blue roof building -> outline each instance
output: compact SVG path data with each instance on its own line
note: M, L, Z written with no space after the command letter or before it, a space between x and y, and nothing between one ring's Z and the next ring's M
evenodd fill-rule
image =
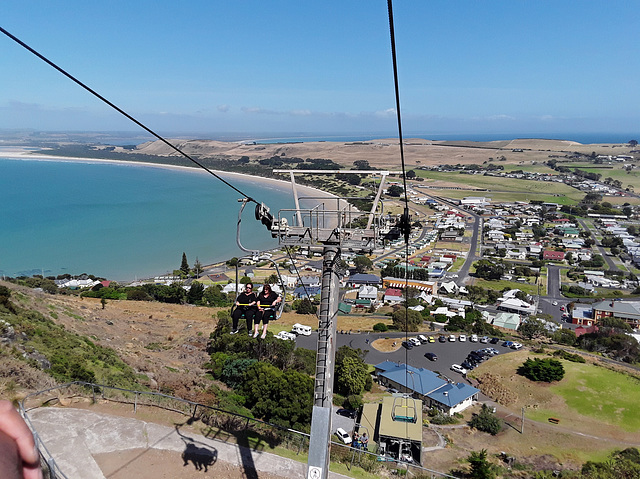
M427 395L429 407L434 407L441 410L447 414L452 415L465 409L470 406L477 397L480 391L476 388L463 383L457 383L455 384L447 384L432 392Z
M416 368L409 365L394 363L390 361L386 361L375 366L376 371L380 382L395 388L402 392L424 396L433 391L448 383L439 377L436 373L424 368Z
M436 373L424 368L416 368L406 364L386 361L374 366L380 384L388 387L392 387L403 393L409 394L423 401L423 405L428 408L434 407L449 415L459 412L467 408L478 398L479 390L469 385L461 383L453 384L439 377Z

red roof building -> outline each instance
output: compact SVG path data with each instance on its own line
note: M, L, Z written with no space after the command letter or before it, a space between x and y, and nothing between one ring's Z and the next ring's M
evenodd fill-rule
M543 259L546 260L559 261L563 261L564 259L565 253L560 251L546 250L543 253Z

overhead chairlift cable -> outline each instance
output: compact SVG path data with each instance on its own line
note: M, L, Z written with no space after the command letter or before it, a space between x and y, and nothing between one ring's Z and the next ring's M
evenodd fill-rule
M405 345L409 345L408 330L408 313L409 285L408 281L409 277L409 244L410 230L408 194L404 153L401 114L398 75L396 53L394 24L392 0L387 0L393 70L395 93L396 108L402 173L404 196L404 211L400 219L400 228L405 240L405 313L404 317L405 335ZM408 347L405 346L405 389L409 390ZM408 432L408 423L405 426ZM402 451L401 449L398 454L401 455ZM415 383L413 387L415 392Z
M26 49L90 93L143 129L186 158L249 200L259 205L260 203L208 168L157 133L94 90L34 49L0 26L0 31L8 37Z

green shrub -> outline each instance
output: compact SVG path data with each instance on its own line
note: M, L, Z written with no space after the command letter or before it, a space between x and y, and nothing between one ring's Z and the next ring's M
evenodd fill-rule
M373 326L373 330L375 331L382 332L386 332L388 329L387 325L385 323L379 322L381 323L377 323Z
M533 381L542 381L549 382L562 380L565 372L561 362L550 358L541 359L539 358L533 359L528 358L518 369L517 373Z
M578 354L573 353L569 353L568 351L563 350L559 350L555 352L554 351L554 356L573 362L581 363L585 363L586 362L585 358Z
M502 422L492 411L486 404L483 404L480 413L474 415L468 425L481 431L489 433L492 435L496 435L502 428Z

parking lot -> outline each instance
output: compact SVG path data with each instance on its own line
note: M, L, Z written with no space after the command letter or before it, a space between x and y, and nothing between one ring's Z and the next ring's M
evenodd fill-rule
M337 347L345 345L368 351L364 361L374 365L387 360L397 362L406 363L417 368L425 368L441 374L453 380L460 380L460 375L450 370L451 364L461 364L471 351L488 347L492 347L498 350L500 354L505 354L515 350L502 346L504 339L495 344L475 342L468 341L462 342L456 339L455 343L447 340L444 344L437 341L438 333L430 334L436 338L436 342L422 344L410 350L401 347L397 351L386 353L375 350L370 343L379 338L396 338L399 346L406 336L401 333L377 333L373 334L337 334ZM297 346L315 350L317 341L317 333L313 332L311 336L298 336L296 342ZM424 357L425 352L433 352L439 358L435 361L431 361ZM408 337L415 337L419 333L410 333ZM458 339L459 333L454 333Z

